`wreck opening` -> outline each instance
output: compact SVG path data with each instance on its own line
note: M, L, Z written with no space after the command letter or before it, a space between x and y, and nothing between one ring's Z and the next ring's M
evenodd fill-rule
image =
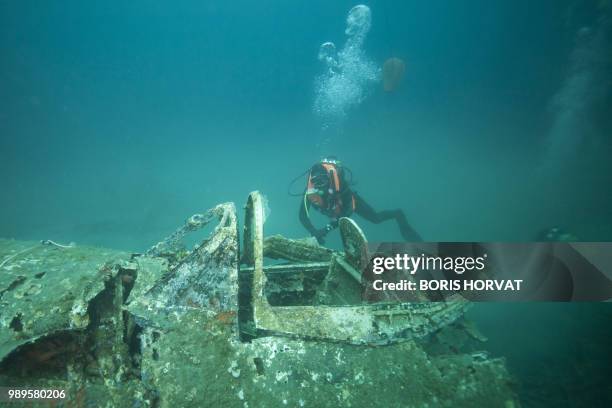
M19 384L24 378L64 380L67 376L69 364L83 357L83 333L71 331L61 331L42 337L18 347L6 356L0 364L0 371L2 379L13 383L3 383L6 385Z
M6 292L9 292L14 290L23 284L27 279L25 276L21 275L15 278L5 289L1 289L0 292L0 300L1 300Z
M18 314L14 316L9 325L9 326L13 331L17 332L21 332L23 329L23 324L22 319L23 315L19 312Z

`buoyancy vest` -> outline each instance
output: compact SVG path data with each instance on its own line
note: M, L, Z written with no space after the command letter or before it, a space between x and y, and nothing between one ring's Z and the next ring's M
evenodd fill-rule
M346 216L346 208L343 199L341 180L336 164L323 162L320 164L326 172L329 178L328 190L324 193L317 190L312 179L312 172L309 174L307 188L305 195L305 200L307 199L312 205L324 214L330 217L335 218ZM350 213L355 210L355 196L350 192Z

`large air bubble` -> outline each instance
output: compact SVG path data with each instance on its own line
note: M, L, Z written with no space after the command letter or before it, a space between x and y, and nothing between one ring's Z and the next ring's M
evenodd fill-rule
M360 104L366 97L373 84L379 80L380 74L380 68L366 56L362 48L364 40L371 26L371 11L366 5L357 5L350 10L347 17L347 26L345 32L347 39L342 49L338 53L335 45L331 42L326 42L321 45L318 57L325 65L325 72L316 79L315 86L315 94L314 111L321 121L323 129L340 124L346 117L350 109Z
M363 5L357 5L350 10L347 19L347 27L344 33L350 37L359 37L364 38L369 31L371 27L371 11L367 6Z

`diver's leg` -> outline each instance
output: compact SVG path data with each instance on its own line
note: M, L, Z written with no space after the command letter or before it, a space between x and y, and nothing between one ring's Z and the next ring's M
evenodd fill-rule
M373 223L378 224L386 220L395 219L397 223L403 238L407 241L423 241L419 235L408 223L404 213L401 209L391 210L376 211L368 204L356 193L354 193L355 199L355 212L365 219Z
M382 211L377 212L356 193L354 191L355 203L355 212L362 217L367 220L375 224L378 224L384 221L396 218L396 212L388 210Z
M397 212L396 219L402 236L404 240L414 242L422 241L421 237L408 223L404 213L401 209L395 210Z

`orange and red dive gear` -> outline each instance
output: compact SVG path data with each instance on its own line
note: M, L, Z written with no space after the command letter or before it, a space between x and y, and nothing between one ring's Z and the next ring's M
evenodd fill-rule
M341 184L341 180L336 163L327 162L320 163L327 175L329 180L327 191L322 191L317 189L313 180L312 169L308 178L307 189L304 198L306 210L307 210L306 199L319 210L326 215L333 218L337 218L347 215L345 205L343 201L343 187ZM351 213L355 210L356 205L354 196L351 192L350 196L351 204L350 202Z

